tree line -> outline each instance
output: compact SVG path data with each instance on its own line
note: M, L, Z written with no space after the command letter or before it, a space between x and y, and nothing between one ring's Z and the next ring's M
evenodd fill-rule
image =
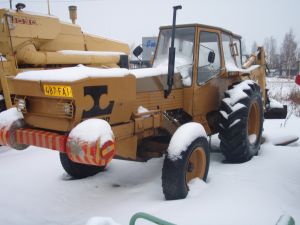
M268 64L269 70L273 71L279 75L290 77L291 75L295 75L300 72L299 70L300 62L299 63L300 57L300 49L298 49L298 44L293 29L290 29L285 35L282 43L278 49L276 39L272 36L265 38L263 45L265 49L266 55L266 60ZM256 52L258 46L256 41L254 41L251 48L252 53Z

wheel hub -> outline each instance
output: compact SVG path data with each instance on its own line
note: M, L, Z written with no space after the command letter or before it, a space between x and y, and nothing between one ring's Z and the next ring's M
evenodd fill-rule
M199 147L198 147L193 150L189 157L189 160L186 166L186 183L187 183L193 179L199 177L197 178L203 179L205 173L206 163L206 158L205 153L203 148Z

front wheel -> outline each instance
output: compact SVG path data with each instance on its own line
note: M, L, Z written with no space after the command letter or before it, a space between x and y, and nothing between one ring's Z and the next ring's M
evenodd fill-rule
M105 167L106 166L98 166L82 164L71 161L67 155L68 154L62 153L60 153L60 159L62 166L64 169L71 177L76 179L80 179L95 175L100 172L104 171Z
M189 191L188 184L191 180L195 178L199 178L205 181L207 177L209 166L209 153L208 142L205 137L199 137L190 144L186 150L182 152L179 158L175 159L168 156L168 153L165 158L162 171L162 186L164 195L166 200L171 200L182 199L186 197Z

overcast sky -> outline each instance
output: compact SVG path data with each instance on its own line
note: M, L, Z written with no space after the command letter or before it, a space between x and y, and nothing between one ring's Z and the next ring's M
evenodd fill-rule
M300 0L294 0L211 0L207 1L199 0L124 0L77 0L73 1L69 0L64 1L60 0L50 0L51 8L51 14L55 15L65 21L69 21L67 5L78 5L78 23L84 31L118 40L137 45L141 43L141 36L157 36L159 26L172 24L172 6L178 4L182 5L183 9L178 12L177 23L200 23L222 27L232 31L243 36L248 50L250 52L253 41L257 41L261 45L264 39L272 35L277 39L277 44L279 49L285 34L289 29L293 29L298 43L300 42ZM26 11L36 11L42 13L47 13L47 0L13 0L13 6L18 2L26 3ZM0 0L0 7L9 7L8 0Z

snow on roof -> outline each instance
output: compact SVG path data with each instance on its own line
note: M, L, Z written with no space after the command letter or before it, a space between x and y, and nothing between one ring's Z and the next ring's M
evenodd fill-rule
M86 78L105 77L123 77L130 74L134 75L137 78L141 78L160 75L167 74L168 68L166 67L149 68L139 69L130 70L122 68L115 68L105 69L89 67L81 65L76 66L58 69L28 71L20 73L14 79L21 80L42 81L65 82L71 82L79 80Z
M85 55L94 56L113 56L126 55L125 53L121 52L113 52L97 51L87 51L71 50L60 50L62 51L57 51L57 52L62 54L65 55L83 55L87 56Z

